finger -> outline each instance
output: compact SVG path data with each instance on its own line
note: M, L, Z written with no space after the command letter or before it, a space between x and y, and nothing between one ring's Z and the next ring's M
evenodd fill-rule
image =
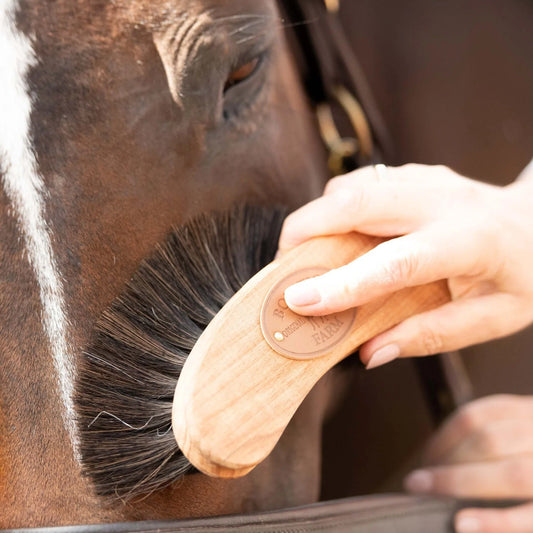
M469 403L463 406L447 420L431 440L426 448L423 460L425 464L438 464L445 461L445 456L449 455L453 450L472 435L477 433L489 423L495 423L506 420L510 417L523 423L527 421L528 425L533 418L533 396L507 395L501 394L488 396Z
M293 311L307 315L319 315L332 313L363 304L373 299L409 286L415 286L468 273L471 277L486 271L486 258L490 252L486 244L493 237L483 229L466 232L461 226L454 226L447 223L432 224L419 231L384 242L349 264L317 277L309 279L291 286L285 293L286 302ZM449 248L452 241L453 249Z
M533 502L505 509L494 509L474 508L464 509L458 512L454 521L455 529L457 533L533 533Z
M533 455L528 455L487 462L481 462L457 465L432 467L427 469L417 470L408 475L403 483L407 491L419 493L429 493L453 496L457 498L508 499L521 499L533 497Z
M360 347L360 359L369 369L388 363L391 359L385 356L392 346L396 347L395 357L424 356L458 349L501 337L515 332L524 327L522 323L516 321L516 301L514 296L503 293L496 293L483 296L462 299L450 302L435 309L410 317L398 325L379 335Z
M374 167L366 167L330 181L323 196L307 204L289 215L285 221L280 235L279 246L280 250L287 250L312 237L357 231L373 235L386 236L398 235L413 231L418 228L425 222L433 220L447 207L447 193L451 188L449 174L454 175L449 169L435 170L442 168L422 165L406 165L401 167L387 167L386 179L380 178ZM434 178L436 174L445 173L448 180ZM465 183L470 180L461 178Z
M516 418L489 422L479 430L471 434L467 438L462 440L445 455L440 457L439 465L457 464L479 461L487 461L529 453L533 453L533 419L530 412L529 418ZM507 416L516 416L511 411Z

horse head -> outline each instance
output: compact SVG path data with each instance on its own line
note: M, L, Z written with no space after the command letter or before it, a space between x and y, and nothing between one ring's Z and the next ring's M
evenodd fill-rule
M124 289L144 258L148 257L174 226L181 226L197 215L247 203L295 207L319 194L327 175L324 150L284 34L285 28L274 0L122 0L85 2L81 0L6 0L0 8L0 48L5 56L0 64L0 180L0 276L2 288L0 398L0 528L192 516L272 508L313 501L318 495L320 432L324 401L319 390L309 396L271 457L251 474L240 480L220 481L194 473L139 500L127 502L99 495L83 472L74 398L80 358L102 313Z

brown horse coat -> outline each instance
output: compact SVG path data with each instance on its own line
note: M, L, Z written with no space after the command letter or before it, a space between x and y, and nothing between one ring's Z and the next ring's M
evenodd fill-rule
M278 507L316 500L319 488L320 427L323 409L319 391L307 401L273 456L253 474L242 480L226 482L193 475L170 488L133 504L107 504L94 495L89 481L81 477L71 400L77 358L87 341L95 320L125 285L139 263L170 230L196 214L244 202L296 206L318 194L326 177L323 153L311 113L296 76L283 34L283 26L273 0L116 1L108 2L10 0L0 8L0 32L13 60L3 67L0 98L11 101L1 120L0 265L1 281L0 458L0 528L133 519L193 516ZM257 64L241 83L233 83L232 74L251 61Z

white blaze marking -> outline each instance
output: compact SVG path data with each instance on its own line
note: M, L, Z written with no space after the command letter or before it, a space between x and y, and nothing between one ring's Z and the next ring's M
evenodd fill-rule
M73 389L74 363L67 341L67 324L61 279L55 261L48 227L44 218L46 192L42 178L38 173L37 164L30 137L30 125L31 101L26 80L29 69L37 63L30 40L16 29L15 20L19 0L0 0L0 169L3 176L3 187L13 206L25 243L27 255L38 282L42 309L42 320L43 328L49 340L55 368L58 375L60 396L65 407L64 422L71 439L76 458L78 458L78 440L74 422Z

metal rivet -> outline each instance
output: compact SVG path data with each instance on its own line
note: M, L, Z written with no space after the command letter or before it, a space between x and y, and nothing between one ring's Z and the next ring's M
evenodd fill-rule
M284 337L282 333L278 331L276 331L273 336L274 336L274 339L279 342L283 341Z

